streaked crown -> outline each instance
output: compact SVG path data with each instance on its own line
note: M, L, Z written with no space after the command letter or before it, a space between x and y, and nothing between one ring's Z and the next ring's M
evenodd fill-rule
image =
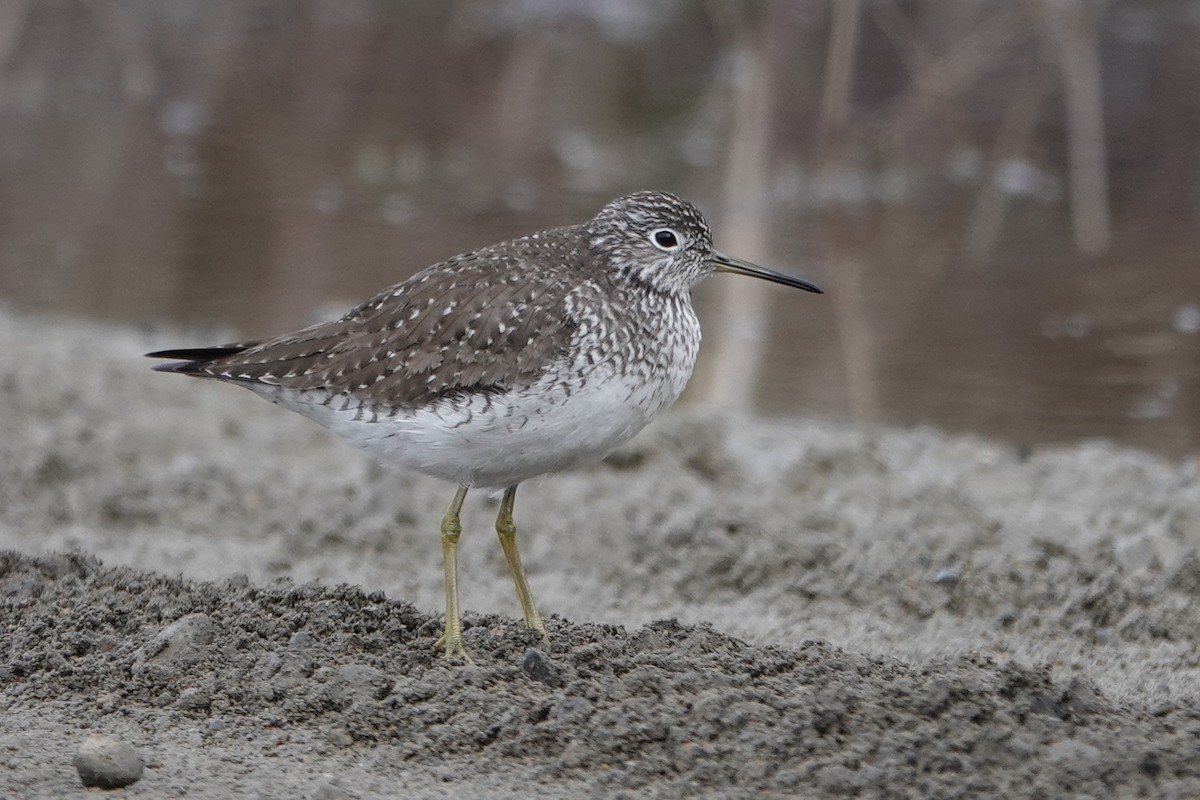
M672 194L658 191L641 191L612 200L585 226L591 251L597 261L622 278L669 293L686 293L699 281L712 272L713 241L710 229L700 212L690 203Z

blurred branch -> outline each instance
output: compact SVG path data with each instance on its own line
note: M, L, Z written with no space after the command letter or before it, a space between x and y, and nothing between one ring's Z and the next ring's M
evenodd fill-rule
M33 8L33 0L0 0L0 71L7 70Z
M1111 228L1100 63L1095 5L1078 0L1044 0L1044 7L1058 45L1065 103L1068 142L1071 214L1076 246L1084 253L1095 255L1107 250L1111 241Z
M880 414L879 386L876 377L874 343L863 285L865 272L861 250L843 204L826 203L826 249L831 279L831 297L842 347L853 416L860 421L878 421ZM831 39L826 62L824 87L820 104L818 162L821 194L830 199L837 197L832 187L849 169L848 149L851 137L848 129L855 60L861 24L860 0L844 0L833 5Z
M1048 86L1038 73L1037 67L1033 66L1016 83L995 141L987 172L976 196L967 230L965 246L970 263L980 265L986 262L999 237L1011 196L998 182L997 173L1005 164L1027 152L1032 141Z
M546 142L546 88L555 66L553 39L550 31L538 25L516 36L500 79L493 108L495 137L503 180L508 181L526 174L535 155Z
M786 4L779 2L769 4L757 25L742 17L735 21L731 81L732 108L723 192L725 198L721 228L730 252L752 261L761 261L767 256L766 245L770 238L770 171L772 132L774 120L772 99L776 72L769 40ZM715 343L705 388L700 394L704 401L724 408L745 409L752 406L763 364L769 308L769 287L757 280L732 280L723 286Z
M123 80L123 90L125 97L131 100L145 102L152 101L158 92L159 76L151 41L153 26L148 24L146 10L128 3L107 3L90 0L86 4L104 37L120 64Z
M915 84L927 80L927 76L936 68L935 59L923 42L910 21L902 14L893 0L886 0L870 4L868 11L874 23L891 43ZM964 127L963 115L957 105L944 103L935 106L935 112L952 122L956 128Z
M1026 20L1020 5L1015 3L1000 3L997 10L961 39L956 47L940 58L926 61L914 76L912 87L891 103L881 116L877 126L884 134L898 139L906 137L924 121L934 104L960 92L984 72L994 66L1005 52L1026 35L1021 23ZM839 10L842 4L837 3L834 8Z
M852 80L854 72L854 63L860 26L860 0L847 0L833 4L832 32L825 73L826 77L820 106L819 128L823 140L832 135L838 135L842 133L848 118Z

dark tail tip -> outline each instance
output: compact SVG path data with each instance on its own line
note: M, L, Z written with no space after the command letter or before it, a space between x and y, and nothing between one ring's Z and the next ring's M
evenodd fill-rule
M237 354L248 348L245 344L204 348L194 348L172 349L156 351L145 354L149 358L171 359L179 363L160 365L153 367L154 371L169 373L192 374L200 374L203 367L213 361Z

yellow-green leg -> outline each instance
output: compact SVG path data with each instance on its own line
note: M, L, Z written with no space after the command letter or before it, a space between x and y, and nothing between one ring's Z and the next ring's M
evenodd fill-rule
M457 581L457 553L458 543L461 533L460 512L467 493L467 488L461 485L441 522L441 532L444 566L444 583L446 599L446 612L444 634L435 644L434 649L444 649L444 657L448 660L460 659L473 664L463 645Z
M516 539L516 530L513 518L516 486L507 488L502 498L496 522L496 528L504 554L513 577L526 624L530 628L537 631L545 638L546 629L536 607L519 554Z

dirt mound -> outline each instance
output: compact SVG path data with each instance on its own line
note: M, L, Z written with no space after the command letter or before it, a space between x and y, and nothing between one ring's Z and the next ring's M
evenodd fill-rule
M299 735L308 746L323 740L326 752L351 751L389 763L399 772L429 766L477 781L490 774L546 782L586 780L600 797L652 788L662 796L690 796L707 789L829 795L894 796L900 786L922 796L948 797L994 793L1162 796L1163 781L1200 778L1200 718L1175 708L1157 717L1110 703L1085 682L1057 685L1046 671L1001 664L981 656L950 659L921 668L810 642L798 649L758 648L706 628L661 621L631 633L617 627L552 621L550 652L516 623L493 616L468 617L467 640L478 662L473 667L446 667L431 652L440 621L404 603L348 586L195 582L102 565L83 556L28 557L9 552L0 557L0 594L6 653L2 668L6 718L46 711L101 727L112 716L145 732L135 743L153 762L142 785L179 786L192 780L187 767L198 755L222 743L242 749L242 759L270 762ZM170 745L185 732L196 737L197 756Z

